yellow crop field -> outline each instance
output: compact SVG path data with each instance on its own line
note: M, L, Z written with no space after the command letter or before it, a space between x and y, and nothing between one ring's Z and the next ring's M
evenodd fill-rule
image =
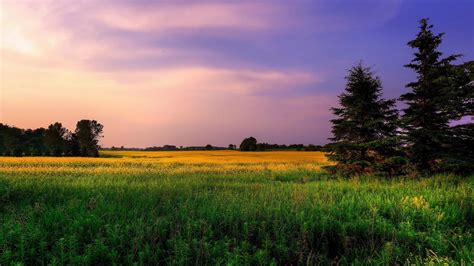
M272 152L244 152L224 150L225 151L146 151L101 151L101 157L97 158L83 157L24 157L20 158L10 157L0 157L0 172L8 173L29 172L45 172L96 173L135 173L155 171L160 172L177 172L214 171L237 171L243 169L247 171L276 170L293 170L297 168L312 170L319 170L321 166L329 164L323 152L276 151Z
M147 152L139 151L101 151L101 156L115 156L127 158L152 158L160 162L198 163L292 163L299 164L310 163L327 164L327 159L323 152L311 152L289 151L255 152L244 152L229 150L222 150L218 151L151 151Z

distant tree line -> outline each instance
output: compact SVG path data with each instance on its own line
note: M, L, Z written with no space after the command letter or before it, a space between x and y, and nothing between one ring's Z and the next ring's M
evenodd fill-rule
M103 130L103 125L94 120L82 120L77 122L75 131L72 132L65 128L61 123L57 122L48 126L48 128L28 129L22 129L12 126L5 125L0 123L0 156L78 156L95 157L99 156L98 151L100 147L98 143Z
M146 151L172 151L179 150L179 148L177 146L173 145L165 145L161 147L154 146L152 147L148 147L142 150Z
M450 55L444 58L437 48L441 44L443 34L434 34L427 18L420 21L420 30L415 39L408 42L409 46L415 50L413 59L405 67L412 69L417 75L417 79L405 86L410 90L399 98L405 106L400 115L395 106L396 100L386 100L382 98L382 85L380 80L371 70L360 63L349 70L345 90L339 97L339 106L331 109L336 116L332 121L332 143L328 145L329 158L338 164L328 168L332 171L345 175L369 174L373 173L391 176L405 174L428 174L446 172L465 174L474 172L474 126L472 122L474 113L474 60L457 66L451 63L461 55Z
M256 139L253 137L249 137L244 139L241 143L239 147L240 151L254 151L277 150L282 150L315 151L321 151L323 148L323 146L315 145L309 144L311 145L306 146L303 144L297 144L285 145L262 143L258 143Z
M117 147L113 146L109 148L100 148L104 150L121 151L185 151L208 150L236 150L237 146L234 144L230 144L226 147L215 146L208 144L204 146L185 146L187 147L172 145L155 146L143 148L133 148L121 146L122 147ZM306 146L302 144L297 144L285 145L262 143L256 143L255 149L252 147L248 149L241 145L238 149L245 151L254 151L277 150L287 150L310 151L319 151L323 150L323 146L310 144Z
M121 147L117 147L113 146L109 148L102 148L103 150L122 151L176 151L180 151L201 150L223 150L232 149L225 147L213 146L210 144L205 145L207 146L190 146L184 147L182 146L178 147L174 145L152 146L153 147L139 148L130 148L122 146Z

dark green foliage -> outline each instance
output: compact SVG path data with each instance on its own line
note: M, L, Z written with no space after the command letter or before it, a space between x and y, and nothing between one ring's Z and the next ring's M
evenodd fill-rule
M448 115L450 120L459 120L466 117L474 115L474 61L470 61L459 65L448 65L444 68L445 76L439 78L439 82L442 86L443 102L445 103L441 106L444 112Z
M50 125L47 129L41 128L24 130L19 128L6 125L0 123L0 156L98 156L98 139L102 130L103 126L95 121L90 121L89 127L85 126L83 121L81 126L82 146L76 130L76 133L72 133L65 128L58 122ZM92 135L92 141L87 137ZM88 128L90 129L89 134L83 134L88 132Z
M49 125L48 129L45 131L44 142L50 154L54 156L60 156L65 155L68 149L67 136L69 133L67 129L63 127L61 123L57 122L56 123Z
M318 151L322 149L322 147L320 146L316 146L311 144L307 147L306 148L304 144L292 144L288 145L284 144L278 144L264 143L266 142L261 143L257 143L257 141L254 137L250 137L243 140L240 146L240 150L243 151L255 151L278 150L296 150L300 151L304 149L306 151ZM229 149L232 149L230 145L229 144ZM234 148L236 148L235 146L234 144Z
M100 138L103 130L103 125L94 120L82 120L77 123L76 128L75 134L77 138L79 145L81 155L84 156L98 157L99 155L98 151L100 147L98 144Z
M68 155L75 156L80 156L81 154L81 149L78 137L77 136L75 133L72 133L67 141L68 141Z
M46 154L48 151L44 140L46 131L44 128L34 129L36 130L27 129L29 130L24 130L6 125L0 123L0 156L24 156L22 155L31 156L40 156Z
M470 61L458 66L451 67L452 74L450 79L453 83L452 87L447 87L448 91L452 96L450 97L451 109L452 114L451 119L456 121L463 119L463 123L457 122L456 126L451 125L447 133L448 143L445 144L446 152L439 166L439 170L444 171L448 171L463 174L474 173L474 123L472 123L474 116L474 61Z
M446 152L443 157L438 166L438 171L451 172L462 174L468 174L474 172L474 123L467 123L455 126L454 126L449 129L449 138L450 142L446 148Z
M21 144L22 139L22 135L23 133L21 129L13 127L10 127L7 125L0 124L0 139L2 143L0 147L2 152L2 155L9 156L21 156L23 152L23 148Z
M240 150L243 151L256 151L257 149L257 140L253 137L248 137L250 138L245 138L240 145Z
M345 175L355 175L365 173L378 173L390 175L398 174L404 165L397 135L398 115L394 100L385 100L381 98L381 83L378 77L374 77L370 69L358 64L349 70L345 92L339 96L340 107L330 109L338 118L331 120L333 124L332 132L334 137L330 139L334 142L326 148L330 150L329 159L339 164L331 169Z
M147 151L175 151L180 149L174 145L164 145L161 147L154 146L152 147L148 147L142 150ZM114 148L116 150L141 150L138 148L126 148L122 146L121 148L117 148L111 147ZM182 147L181 148L182 150ZM205 147L204 148L205 150Z
M42 128L40 128L33 130L29 129L25 130L23 134L23 141L25 149L24 150L24 154L27 156L41 156L45 154L47 150L47 148L44 142L44 138L46 133L46 129Z
M417 74L417 80L406 85L412 90L399 98L406 103L407 107L404 111L402 121L409 158L420 172L428 172L445 171L453 168L451 167L444 168L456 161L461 164L474 164L469 150L473 147L466 146L473 141L465 134L471 127L451 127L451 122L472 114L473 106L473 91L469 76L473 73L468 71L470 64L457 67L450 64L461 55L451 55L441 59L442 53L437 50L442 41L443 33L435 35L432 31L433 26L428 24L428 19L421 19L420 24L420 31L415 39L407 43L410 47L415 49L414 58L406 67L413 69ZM453 158L454 153L460 155Z
M304 147L304 150L307 151L322 151L323 147L319 145L316 145L310 144L306 147Z

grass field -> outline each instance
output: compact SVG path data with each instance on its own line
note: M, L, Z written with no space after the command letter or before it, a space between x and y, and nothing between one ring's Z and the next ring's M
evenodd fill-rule
M296 152L181 151L177 152L102 152L103 158L0 158L0 265L17 264L152 264L294 264L363 263L368 264L425 263L474 264L474 177L436 176L429 178L388 180L364 177L348 179L336 179L324 173L320 168L328 163L323 154L318 152Z

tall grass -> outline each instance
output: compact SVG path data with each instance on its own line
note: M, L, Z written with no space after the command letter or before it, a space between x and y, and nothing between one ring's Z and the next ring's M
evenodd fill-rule
M334 179L320 171L319 166L327 163L321 153L306 152L250 153L229 152L164 153L120 154L123 158L0 158L0 265L24 264L272 264L383 263L429 263L474 264L474 177L437 176L415 180L408 179L388 180L365 177L349 179Z

